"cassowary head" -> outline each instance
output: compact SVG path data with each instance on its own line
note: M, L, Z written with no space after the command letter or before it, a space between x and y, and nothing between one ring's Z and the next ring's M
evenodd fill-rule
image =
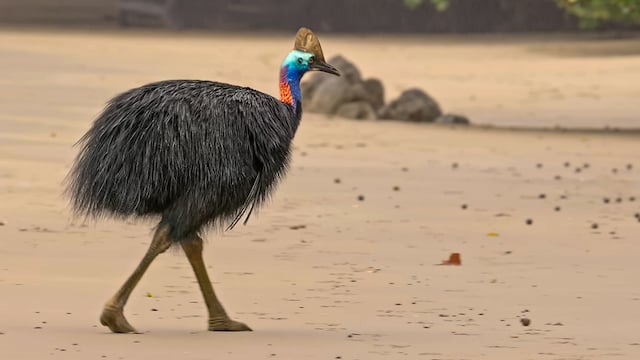
M306 71L321 71L335 75L340 76L339 71L330 64L326 63L319 40L311 30L303 27L298 30L295 41L294 48L288 55L283 62L282 67L287 67L288 71L292 72L301 77Z
M294 48L283 61L280 71L280 97L281 101L292 106L296 113L300 116L300 108L298 107L302 100L300 88L300 81L303 75L308 71L320 71L340 76L339 71L331 65L325 62L324 56L318 39L309 28L300 28L296 35Z

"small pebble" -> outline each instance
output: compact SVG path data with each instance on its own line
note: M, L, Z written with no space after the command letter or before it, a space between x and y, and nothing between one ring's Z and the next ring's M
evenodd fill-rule
M556 180L560 180L563 178L559 175L557 175L553 178Z
M541 199L545 199L546 198L546 194L542 193L541 195L540 193L538 197Z
M358 195L357 200L360 201L364 201L365 198L364 195Z
M570 163L569 162L565 162L564 165L566 167L570 167Z
M583 166L584 169L586 169L590 167L590 164L588 163L584 163Z
M576 168L575 171L576 173L580 173L582 169L580 168Z
M393 189L393 191L399 191L400 189L400 187L398 186L394 186Z
M334 183L338 184L341 183L341 179L339 178L335 178L334 181Z
M526 222L527 225L531 225L533 224L533 220L531 219L527 219Z
M531 321L529 318L521 318L520 321L523 326L525 326L525 327L530 325Z
M635 201L637 199L633 196L632 196L627 199L631 202Z
M466 204L464 204L460 207L464 210L466 210L468 207L468 205Z
M408 167L404 167L400 169L404 172L408 172L409 170L409 168Z
M456 162L453 162L455 163L451 163L453 164L451 165L453 169L457 169L459 166L460 165Z
M538 168L542 168L543 166L543 164L541 163L539 163L535 166Z
M617 168L613 168L612 171L612 173L616 174L618 171L618 169Z
M597 223L593 223L591 226L592 229L598 229L598 227L599 227Z
M627 164L626 166L627 170L631 170L633 167L633 165L631 164Z
M561 209L561 207L559 206L557 206L553 209L557 212L559 212Z
M618 197L617 199L616 197L616 202L619 203L623 202L622 201L622 198Z
M610 199L605 197L603 200L604 203L609 203L610 201Z

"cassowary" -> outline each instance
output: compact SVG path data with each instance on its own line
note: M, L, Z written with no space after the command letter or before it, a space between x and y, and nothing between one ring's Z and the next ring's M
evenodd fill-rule
M290 159L291 143L300 121L302 112L300 86L301 77L308 71L316 70L339 75L334 67L326 63L318 40L311 30L302 27L296 35L294 50L285 57L280 70L280 100L250 88L209 81L189 80L172 80L153 83L124 92L111 100L80 141L81 149L69 174L67 191L76 214L94 218L107 216L123 218L156 216L160 219L149 248L136 269L104 307L99 321L112 331L118 333L136 332L124 317L123 309L132 291L154 259L173 245L182 247L195 273L209 313L208 329L212 331L248 331L250 327L230 318L217 298L208 276L202 256L204 230L210 227L232 227L245 216L245 224L253 209L264 203L286 171Z

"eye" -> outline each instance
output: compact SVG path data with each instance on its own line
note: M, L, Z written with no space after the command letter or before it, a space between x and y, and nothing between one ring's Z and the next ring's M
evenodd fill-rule
M315 59L313 56L309 58L308 62L309 64L313 64L315 60Z
M303 59L299 57L297 60L298 64L303 64Z

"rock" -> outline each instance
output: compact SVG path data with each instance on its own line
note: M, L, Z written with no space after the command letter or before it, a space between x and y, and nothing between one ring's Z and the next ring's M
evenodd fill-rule
M321 81L311 82L313 81L307 81L300 84L300 88L303 101L307 102L311 100L313 97L317 88ZM311 79L321 79L325 80L321 77L317 76L312 76Z
M371 78L364 80L358 68L343 56L339 55L327 60L341 72L341 77L332 77L325 74L314 74L305 82L300 85L306 111L335 115L343 117L359 119L374 119L378 117L390 119L419 122L432 122L439 118L438 122L450 124L468 124L469 120L463 116L450 114L441 117L442 113L437 102L423 91L418 89L411 89L402 93L399 98L385 106L384 85L379 79Z
M360 72L355 65L342 56L338 54L327 61L339 70L341 74L340 78L345 81L351 84L356 84L361 82L361 77ZM301 92L303 99L308 102L312 100L321 84L326 81L334 78L331 75L319 72L315 72L309 79L301 84Z
M310 100L306 100L307 107L308 111L329 114L334 114L337 109L341 104L352 100L352 85L345 79L341 77L334 77L324 81L319 84Z
M346 79L349 83L353 84L361 82L362 80L361 74L358 68L351 62L344 57L340 55L336 55L328 60L328 63L332 65L339 70L341 75L340 77Z
M405 91L396 99L379 110L379 117L383 119L389 119L419 122L432 122L442 114L439 106L437 102L423 91L418 89L411 89Z
M366 92L367 96L367 100L375 110L378 110L384 106L384 87L382 83L379 79L371 78L367 79L362 83Z
M470 123L469 119L466 117L462 115L454 114L446 114L439 116L435 121L436 123L449 124L469 125Z
M307 103L312 102L318 93L336 90L335 89L336 84L342 83L340 87L345 87L344 84L356 85L362 83L362 78L359 70L354 64L341 55L337 55L328 60L328 63L337 68L342 75L338 78L322 73L315 73L310 76L308 81L301 83L301 92L303 97ZM313 105L309 109L312 111L328 113L325 105L321 105L316 109ZM332 86L322 87L327 82L333 82ZM345 98L343 102L354 100L353 96L349 98ZM326 102L326 96L321 102ZM339 95L345 93L341 92ZM336 97L335 94L331 96Z
M370 95L368 93L365 87L363 82L359 82L351 85L348 93L345 98L345 102L356 101L362 101L369 102Z
M336 111L335 114L342 117L356 119L375 119L377 118L375 109L368 102L364 101L356 101L345 103L339 106Z

